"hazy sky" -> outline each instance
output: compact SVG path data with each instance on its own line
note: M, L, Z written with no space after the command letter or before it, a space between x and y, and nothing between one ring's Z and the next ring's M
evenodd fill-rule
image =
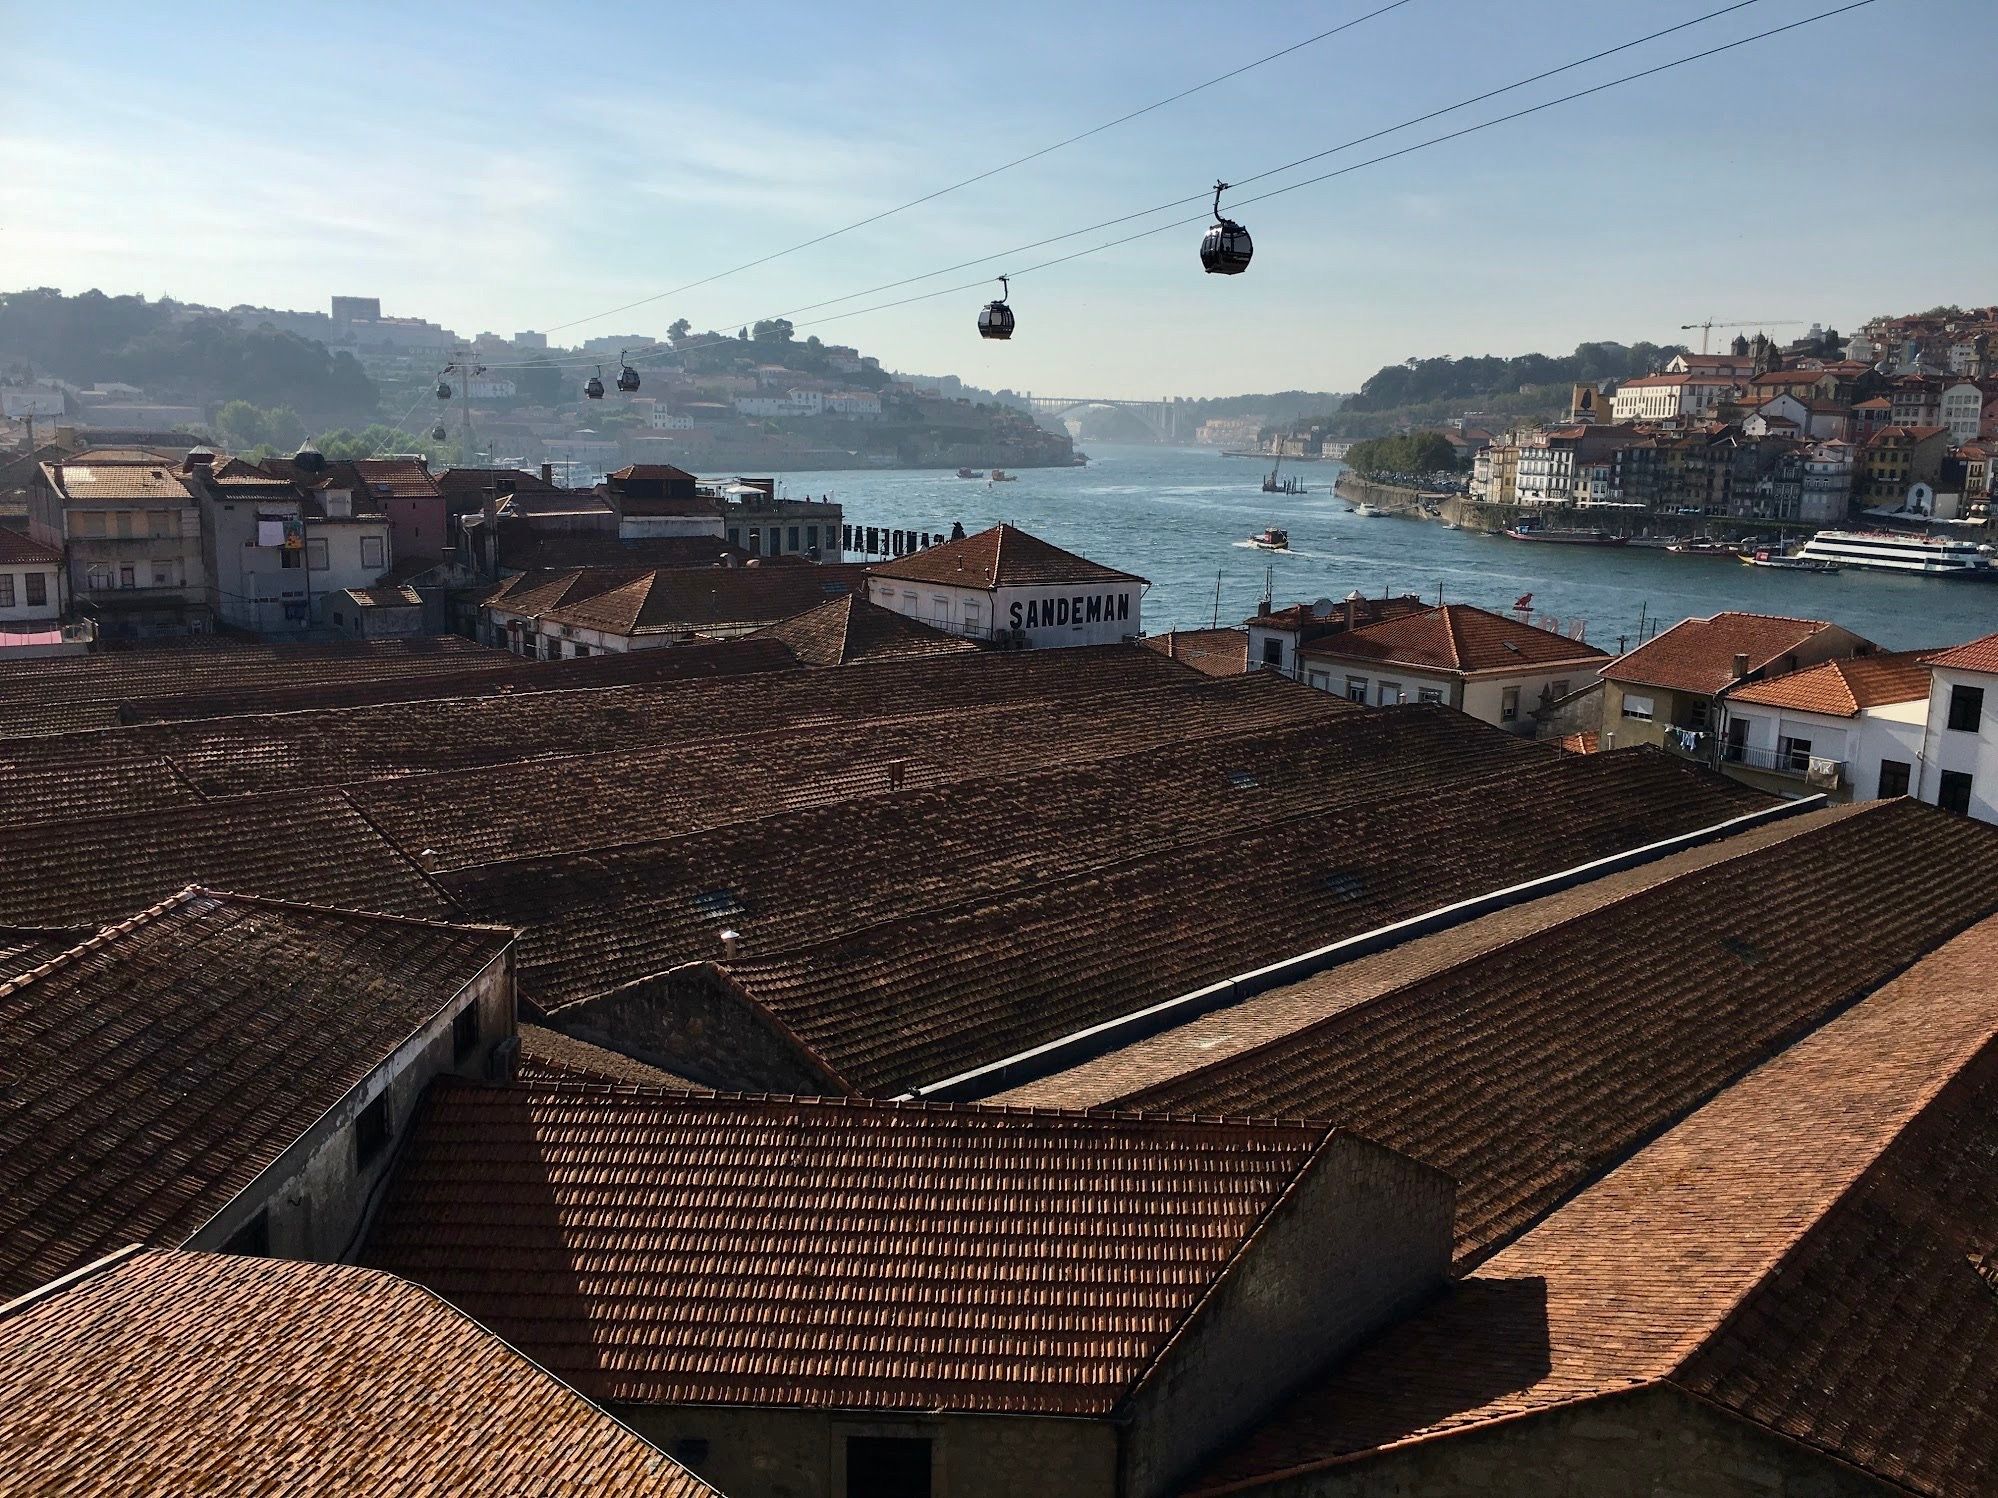
M0 9L0 287L40 285L321 309L332 292L381 296L385 310L503 334L572 321L741 263L1063 138L1382 4L1141 0L972 6L899 3L692 5L100 3ZM1132 396L1354 386L1381 364L1416 355L1564 351L1583 338L1676 340L1677 325L1709 316L1851 322L1872 313L1998 299L1991 145L1998 137L1998 0L1879 0L1861 11L1242 210L1258 248L1248 275L1204 277L1190 227L1018 279L1012 293L1020 330L1011 344L983 344L972 328L982 289L810 327L900 366L1050 394ZM556 336L660 332L676 317L728 327L1091 224L1256 172L1725 4L1723 0L1412 0L1386 16L1002 176L756 270ZM1306 175L1838 4L1838 0L1760 0L1731 16L1299 171ZM999 273L1154 222L1148 220L796 320Z

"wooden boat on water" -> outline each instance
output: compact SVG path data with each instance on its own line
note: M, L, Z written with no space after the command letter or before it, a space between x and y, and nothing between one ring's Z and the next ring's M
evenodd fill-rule
M1608 547L1621 547L1627 544L1625 538L1600 530L1550 528L1533 525L1519 525L1505 530L1504 534L1513 540L1550 544Z
M1270 527L1250 538L1252 544L1261 549L1275 551L1289 551L1289 541L1288 532L1282 528Z

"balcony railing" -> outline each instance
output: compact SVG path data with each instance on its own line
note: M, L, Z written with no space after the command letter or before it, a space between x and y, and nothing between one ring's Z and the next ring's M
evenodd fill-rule
M1774 748L1729 743L1722 746L1722 758L1725 763L1740 765L1744 768L1803 779L1816 783L1834 785L1844 782L1846 767L1843 761L1832 757L1815 755L1806 750L1781 747Z

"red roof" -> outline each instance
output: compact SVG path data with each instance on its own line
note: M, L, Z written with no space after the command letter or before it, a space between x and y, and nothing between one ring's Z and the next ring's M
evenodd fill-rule
M1761 671L1793 652L1818 633L1838 626L1821 621L1729 611L1704 619L1688 618L1604 667L1606 679L1711 695L1735 682L1734 657L1748 656L1748 675Z
M1929 695L1930 677L1925 651L1909 651L1828 661L1744 687L1732 692L1730 701L1852 718L1868 707L1924 699Z
M1300 653L1317 657L1365 660L1420 669L1462 672L1517 670L1534 666L1607 661L1607 653L1585 643L1472 606L1452 604L1342 634L1302 647Z
M61 561L61 552L36 541L26 535L0 526L0 565L58 565Z
M1926 657L1924 664L1952 669L1998 674L1998 634L1990 634Z
M922 550L906 557L874 564L871 570L879 576L984 589L1015 586L1076 585L1147 581L1059 548L1004 522L984 532Z

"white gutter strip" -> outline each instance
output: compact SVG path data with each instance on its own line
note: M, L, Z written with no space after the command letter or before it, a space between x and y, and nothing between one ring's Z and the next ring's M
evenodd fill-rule
M1357 957L1465 923L1472 919L1632 868L1762 825L1820 809L1829 799L1819 794L1769 806L1722 822L1439 907L1204 986L898 1095L897 1100L970 1100L1059 1071L1256 994L1308 977Z

